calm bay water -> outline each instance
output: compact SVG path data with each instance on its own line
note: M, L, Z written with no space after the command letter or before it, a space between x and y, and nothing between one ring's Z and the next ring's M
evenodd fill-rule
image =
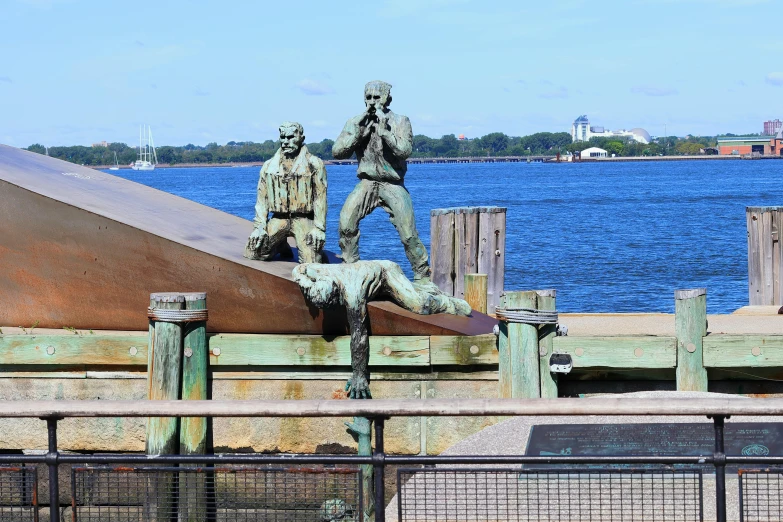
M418 231L429 249L429 211L433 208L494 205L508 207L505 289L558 289L558 310L570 312L674 312L674 289L707 287L708 313L727 313L748 304L745 206L783 204L783 161L676 161L654 162L563 164L529 164L525 163L410 165L405 182L413 198ZM253 219L258 167L158 169L154 172L118 171L122 177L199 202L246 219ZM379 209L362 221L360 251L362 259L392 259L412 275L398 237L385 212ZM343 201L356 183L355 166L329 166L328 175L327 249L337 252L337 222Z

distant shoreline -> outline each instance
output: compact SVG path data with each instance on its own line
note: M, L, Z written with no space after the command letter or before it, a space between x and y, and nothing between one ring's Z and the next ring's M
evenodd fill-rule
M766 160L783 159L779 156L762 156L754 158L750 158L737 155L691 155L687 156L643 156L592 158L586 158L574 163L653 161L720 160ZM481 163L527 163L527 157L507 156L502 157L477 158L449 158L445 157L431 158L412 158L408 159L408 164L458 164ZM156 168L189 168L208 167L212 168L223 167L261 167L264 162L252 162L246 163L233 162L229 163L186 163L170 165L162 163L158 164ZM556 163L555 156L530 156L533 163ZM356 160L324 160L325 165L356 165ZM97 170L106 170L115 165L88 166ZM131 170L131 166L120 166L120 170ZM564 160L559 163L572 163Z

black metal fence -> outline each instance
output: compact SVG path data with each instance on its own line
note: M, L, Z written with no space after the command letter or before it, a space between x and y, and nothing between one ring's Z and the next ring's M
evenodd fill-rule
M690 403L674 406L656 402L642 403L592 400L575 402L559 398L557 414L686 414L697 408L712 414L715 442L712 453L692 456L533 455L391 455L384 452L384 426L389 416L518 414L541 415L556 402L514 401L499 406L488 402L455 401L451 404L435 400L386 405L379 401L326 401L312 405L303 400L264 405L215 401L196 405L163 401L151 404L113 406L104 401L71 404L58 410L22 403L14 408L0 402L0 417L28 417L35 411L47 412L48 452L42 455L0 455L0 496L0 520L36 520L38 501L34 463L48 466L49 519L59 521L62 509L71 508L73 520L229 520L310 520L315 521L362 520L369 491L364 489L369 479L360 469L372 471L375 522L384 522L387 499L384 488L388 466L398 467L397 512L401 521L558 520L703 520L702 474L714 472L716 521L726 522L726 464L740 467L741 520L781 520L782 469L762 466L783 466L783 458L766 455L726 455L724 448L724 420L729 413L757 413L767 399L740 402L716 401L714 408ZM365 414L374 422L375 445L371 455L296 455L262 454L187 455L82 454L60 453L57 440L58 420L63 417L192 416L194 407L211 416L293 416L332 417ZM72 467L72 501L61 504L58 471L61 466ZM783 414L783 401L771 400L770 414ZM389 415L376 414L387 407Z
M362 510L361 472L356 468L292 467L283 468L275 467L121 467L72 467L73 519L84 522L168 520L241 522L261 520L273 522L310 522L324 520L359 521Z
M36 468L32 467L16 466L0 467L0 520L17 521L23 522L27 521L38 522L38 504L37 497L38 489Z
M762 522L783 520L783 468L767 468L763 469L739 469L740 517L742 522Z
M540 470L459 468L455 469L398 469L398 518L400 522L479 521L537 522L542 521L646 521L658 522L703 520L702 471L610 469L558 469Z

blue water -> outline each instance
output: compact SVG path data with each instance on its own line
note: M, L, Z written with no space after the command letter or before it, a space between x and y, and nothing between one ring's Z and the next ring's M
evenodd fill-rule
M748 304L745 206L783 204L783 161L679 161L657 162L558 164L456 164L410 165L405 182L413 198L418 230L423 242L429 247L429 210L434 208L495 205L508 207L505 289L558 289L558 310L572 312L673 312L675 289L707 287L708 313L728 313ZM192 168L158 169L154 172L118 171L121 176L248 219L253 219L258 168ZM360 251L363 259L392 259L412 275L400 241L385 212L379 209L362 221ZM329 166L328 175L327 249L337 252L337 222L343 201L356 183L355 166Z

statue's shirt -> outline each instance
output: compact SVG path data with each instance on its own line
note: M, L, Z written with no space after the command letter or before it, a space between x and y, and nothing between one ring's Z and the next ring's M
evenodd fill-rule
M318 171L317 166L311 165L310 156L306 146L302 147L290 170L286 170L282 164L282 155L279 149L269 161L264 163L261 178L266 185L269 211L281 213L306 214L314 211L313 199L315 177Z
M359 144L355 150L358 162L357 176L361 179L398 183L402 182L407 170L406 158L409 153L413 139L410 121L406 116L396 114L389 110L388 115L388 128L394 139L400 145L407 144L408 153L404 155L395 154L392 148L376 131L372 132L366 144ZM360 115L349 121L346 127L353 126L358 134L358 125L364 115Z

